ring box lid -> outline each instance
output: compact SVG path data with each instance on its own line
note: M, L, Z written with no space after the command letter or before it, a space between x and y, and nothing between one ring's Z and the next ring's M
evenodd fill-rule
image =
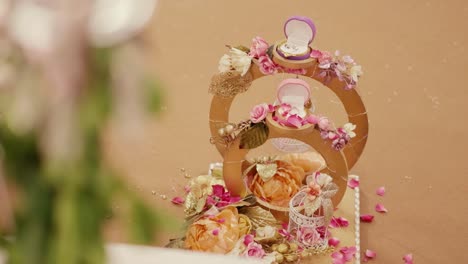
M294 108L295 108L301 112L300 116L302 116L302 112L306 110L305 109L304 104L309 100L310 96L310 88L307 82L300 79L284 79L279 85L277 89L277 98L280 103L285 103L289 104Z
M299 54L307 52L308 46L313 40L316 33L316 29L314 24L310 18L298 16L293 16L286 21L284 25L284 33L287 39L286 43L281 47L283 51L293 54Z

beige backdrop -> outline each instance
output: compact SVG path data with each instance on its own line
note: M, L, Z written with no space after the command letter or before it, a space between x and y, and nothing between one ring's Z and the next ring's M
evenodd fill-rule
M249 45L252 37L260 35L271 43L282 38L282 26L286 18L292 15L303 15L311 17L317 25L317 35L312 47L327 50L339 50L354 57L363 66L365 74L358 85L370 117L370 132L368 144L363 156L351 172L361 176L362 196L362 212L376 214L374 223L362 225L362 249L376 250L378 257L374 263L401 263L403 254L413 253L416 263L468 263L465 248L468 244L468 207L466 202L468 167L466 152L468 146L466 93L468 78L467 26L468 2L461 0L439 1L385 1L365 0L343 1L275 1L161 0L155 19L148 32L153 51L150 57L156 68L154 73L164 85L166 96L161 116L146 129L144 140L109 138L114 147L115 159L126 171L136 189L158 208L166 208L182 217L182 210L170 204L170 198L180 193L186 180L179 169L184 168L193 176L206 172L209 162L220 161L220 157L209 141L208 114L211 97L206 91L211 77L217 70L218 59L226 52L225 44L240 44ZM273 100L276 84L285 76L274 76L257 81L248 93L237 99L234 105L233 121L246 117L251 106L266 100ZM313 94L319 112L332 117L340 124L344 121L343 110L331 93L315 82ZM387 215L377 215L373 207L380 201L390 210ZM388 189L385 197L375 196L375 188L383 185ZM119 227L110 227L114 240L121 240ZM158 194L166 194L169 199L163 201ZM169 236L162 236L159 245Z

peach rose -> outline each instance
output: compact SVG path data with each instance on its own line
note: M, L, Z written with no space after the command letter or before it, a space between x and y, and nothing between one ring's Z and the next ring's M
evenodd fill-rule
M248 182L249 188L254 195L275 206L287 207L289 201L299 190L302 184L301 184L305 176L304 169L284 161L278 160L276 162L277 166L277 170L271 179L264 181L254 168L248 175L249 179Z
M213 216L203 218L190 225L186 234L185 247L188 249L208 252L225 254L231 251L234 247L237 241L244 235L249 232L250 228L245 228L245 218L240 217L236 208L232 207L228 207L217 214Z

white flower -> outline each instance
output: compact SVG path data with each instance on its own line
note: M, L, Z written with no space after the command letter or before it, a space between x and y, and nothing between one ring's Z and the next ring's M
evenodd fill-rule
M256 238L260 238L261 239L266 238L264 239L271 238L272 238L276 236L276 228L271 226L261 226L263 227L258 227L256 230Z
M352 138L356 136L356 132L355 134L354 130L356 127L357 126L351 123L346 123L343 127L343 129L347 134L350 138Z
M354 82L358 82L358 77L359 77L363 74L362 67L359 65L353 65L349 70L349 74L351 78Z
M241 76L245 75L249 69L250 67L252 58L245 52L241 50L235 48L231 48L228 56L228 54L223 55L219 62L219 66L218 68L220 72L225 72L229 71L233 69L238 72L241 73Z
M333 181L332 177L327 174L323 173L321 173L317 175L315 179L316 183L322 187L326 186L327 185Z
M226 54L222 56L219 62L219 66L218 68L221 73L227 72L231 70L231 59L229 55Z

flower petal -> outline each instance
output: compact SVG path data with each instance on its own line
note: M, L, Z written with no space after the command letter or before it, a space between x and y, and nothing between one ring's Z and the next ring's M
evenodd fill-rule
M409 254L406 254L403 258L403 259L405 263L406 264L413 264L413 256L410 252Z
M346 218L342 217L333 217L331 221L329 226L333 228L347 227L349 225L349 221Z
M369 223L373 222L374 216L369 214L365 215L361 215L360 218L361 222L364 222Z
M386 191L384 186L381 186L383 187L379 187L376 191L376 194L380 196L384 196L385 192Z
M185 202L184 198L180 197L174 197L171 201L172 203L176 205L180 205L184 203Z
M334 237L330 238L328 241L328 245L331 246L336 247L340 242L340 240L338 238Z
M335 252L331 254L332 260L332 264L345 264L346 262L344 258L343 254L342 254L339 252Z
M377 254L375 254L377 253L371 250L367 249L365 252L365 256L369 259L371 259L375 258Z
M350 189L356 189L354 188L359 187L359 180L355 178L351 178L348 182L348 187L352 188Z
M384 206L383 204L378 203L377 205L376 203L375 210L378 212L383 213L387 213L388 211Z
M290 116L289 116L287 120L287 124L294 127L299 128L302 126L302 119L296 115L292 115Z

